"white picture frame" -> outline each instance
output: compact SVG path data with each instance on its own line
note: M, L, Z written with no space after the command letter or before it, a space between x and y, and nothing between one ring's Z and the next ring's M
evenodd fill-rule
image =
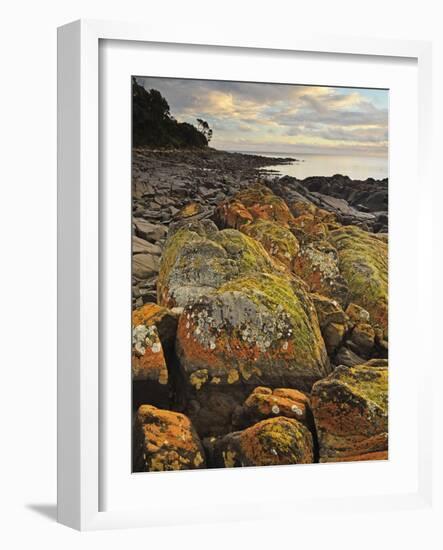
M103 422L106 409L102 404L100 341L101 332L100 303L106 295L100 284L102 253L100 214L103 208L99 174L101 147L99 122L101 106L99 97L100 45L101 41L125 41L129 48L139 43L189 45L190 39L185 30L171 32L171 36L144 25L96 21L78 21L59 28L58 36L58 186L58 279L58 519L60 523L82 530L158 525L201 521L260 518L266 506L266 492L261 496L253 495L249 506L240 498L238 504L227 509L223 500L212 508L202 503L180 508L180 503L167 515L163 506L130 507L124 502L111 510L102 510L100 485L103 481ZM296 38L250 38L217 36L205 37L203 30L201 36L192 36L192 43L209 56L213 47L230 48L230 55L247 51L271 52L283 56L290 52L390 58L393 64L407 58L417 63L418 101L418 143L417 158L420 201L420 231L427 232L431 223L426 208L431 196L429 165L431 114L430 110L431 46L426 42L420 42L315 36L297 32ZM273 501L284 501L306 512L334 507L344 513L357 505L367 510L430 507L432 487L430 416L431 404L424 394L425 380L429 386L430 362L418 374L417 407L412 410L421 416L415 420L420 427L417 439L417 474L413 487L384 494L348 495L336 500L319 495L301 500L292 495L272 494ZM185 486L184 480L192 479L194 485L208 484L208 474L215 479L219 472L209 471L199 479L200 472L182 472L162 477L156 474L145 481L160 491L163 484ZM430 291L423 284L425 273L419 272L416 306L423 308ZM341 476L344 468L355 469L355 465L323 465L321 476L329 475L327 468L332 468L333 475ZM248 472L230 472L240 484L239 473L251 484L260 473L252 467ZM271 468L278 483L283 483L287 470ZM422 247L420 261L432 252Z

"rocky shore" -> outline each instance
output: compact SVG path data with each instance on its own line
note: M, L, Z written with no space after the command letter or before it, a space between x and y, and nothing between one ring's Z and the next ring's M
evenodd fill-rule
M388 455L388 181L354 181L345 176L313 177L300 181L290 177L278 177L266 167L295 161L211 150L159 151L137 148L133 150L133 353L132 365L134 424L133 471L144 471L386 459Z

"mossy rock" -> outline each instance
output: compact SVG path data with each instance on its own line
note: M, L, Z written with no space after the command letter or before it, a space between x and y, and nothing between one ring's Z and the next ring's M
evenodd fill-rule
M137 472L200 469L206 467L206 460L202 444L190 421L185 415L167 410L163 410L149 405L143 405L138 409L134 425L134 438L133 471Z
M262 273L236 279L224 285L213 294L205 296L186 308L179 321L177 336L177 353L188 378L196 371L208 369L208 384L213 376L219 378L221 384L236 385L252 384L257 386L260 382L273 387L290 387L309 390L313 382L328 374L329 366L314 307L301 281L296 278Z
M160 340L164 349L169 352L174 345L179 315L178 310L171 310L153 303L148 303L139 308L135 309L132 314L132 323L133 327L140 325L150 326L155 325L157 329Z
M168 326L166 314L162 315L161 308L153 304L133 311L132 340L132 357L131 362L133 407L138 408L141 404L148 403L158 406L165 407L169 406L169 374L163 345L155 321L159 322L163 319L162 328ZM178 320L175 319L175 327Z
M157 285L158 300L161 305L169 307L178 306L184 306L212 293L229 281L249 273L260 272L267 272L272 273L284 271L284 267L274 262L261 244L255 240L234 229L218 230L212 222L206 221L183 226L172 232L166 242L162 258Z
M289 227L292 222L293 217L285 201L276 195L267 187L261 184L255 184L236 194L232 200L221 205L217 210L217 217L219 224L223 227L228 227L241 228L244 224L248 224L255 220L260 219L275 222L285 227Z
M314 384L311 395L311 404L318 436L320 458L321 462L356 460L366 460L387 458L388 442L388 368L378 361L352 367L337 367L328 377Z
M242 225L241 231L251 237L260 242L271 256L283 264L291 270L293 262L300 248L297 239L289 229L275 222L261 219L258 219L251 224Z
M339 258L336 250L328 241L320 240L302 246L293 264L294 272L304 280L308 286L310 292L317 293L329 298L337 301L342 307L346 307L348 299L348 289L346 281L342 275L339 268Z
M155 381L162 385L168 384L168 373L163 352L163 348L155 325L146 326L141 324L133 327L132 356L132 377L134 381L139 381L150 380Z
M283 465L312 463L314 460L312 435L306 426L296 420L280 416L262 421L242 431L228 434L224 437L205 440L205 444L210 462L214 467L237 467Z
M233 420L233 425L238 429L242 429L269 418L274 418L278 416L283 416L287 418L293 418L305 424L306 424L309 413L309 397L304 393L292 388L279 388L272 390L271 388L259 386L255 388L245 401L243 405L234 411Z
M294 388L304 391L309 391L313 383L330 373L329 361L319 327L316 312L302 281L294 277L255 273L247 277L240 278L225 284L214 294L203 297L185 309L179 321L176 348L179 361L192 396L201 406L197 415L188 411L200 434L206 435L209 429L203 417L210 416L217 426L226 421L226 412L217 420L218 408L213 406L207 394L220 393L235 395L236 403L232 403L232 413L236 404L240 405L254 387L264 385L274 388ZM230 428L229 423L225 427L225 433Z
M318 317L320 328L324 329L331 323L336 323L346 325L348 321L348 317L337 301L317 293L309 294L314 304Z
M369 312L372 325L381 327L386 336L388 324L388 248L387 243L373 235L354 226L346 226L329 233L329 239L338 252L340 273L345 279L349 289L349 301L355 303Z

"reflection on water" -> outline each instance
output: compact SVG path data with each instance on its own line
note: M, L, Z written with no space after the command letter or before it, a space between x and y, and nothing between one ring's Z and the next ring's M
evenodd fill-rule
M370 177L377 179L382 179L388 177L388 161L387 157L366 156L368 157L337 155L301 154L266 153L260 152L256 154L268 157L293 157L300 161L287 165L279 165L266 167L267 170L272 170L277 172L281 175L287 175L302 179L311 176L331 176L335 174L348 175L351 179L364 180Z

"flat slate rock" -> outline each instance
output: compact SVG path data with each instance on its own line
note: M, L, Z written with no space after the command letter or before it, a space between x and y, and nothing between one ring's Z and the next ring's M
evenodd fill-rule
M344 199L334 197L316 192L312 192L312 196L313 195L318 198L322 201L323 205L328 206L344 215L348 215L356 218L361 221L370 220L374 220L375 218L374 214L359 211L354 208Z
M139 254L143 253L156 255L160 256L162 251L160 246L151 243L134 235L132 238L132 250L133 254Z
M133 218L133 222L135 226L137 236L148 241L153 242L158 241L166 236L167 230L164 226L151 223L143 219L139 218Z
M145 254L134 254L132 264L133 272L133 276L139 279L147 278L159 272L160 261L158 256L150 254Z

